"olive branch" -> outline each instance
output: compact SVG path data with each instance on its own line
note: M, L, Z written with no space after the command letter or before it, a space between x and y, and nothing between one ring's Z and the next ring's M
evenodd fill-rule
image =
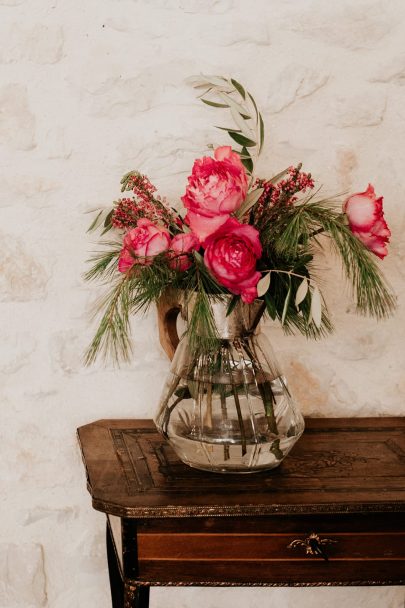
M216 108L228 109L237 128L232 128L217 126L216 128L227 132L232 141L233 147L236 143L240 148L235 150L240 156L241 160L249 175L253 176L255 163L261 152L264 141L264 124L262 116L252 95L239 82L232 78L226 78L219 76L199 75L188 78L187 82L202 93L198 96L204 104Z

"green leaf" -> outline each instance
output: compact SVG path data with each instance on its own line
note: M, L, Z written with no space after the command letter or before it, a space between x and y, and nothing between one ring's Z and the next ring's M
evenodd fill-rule
M259 153L259 155L262 149L264 141L264 124L263 119L261 114L259 112L259 126L260 134Z
M230 132L229 134L232 139L237 143L242 146L247 147L254 147L257 145L256 142L248 138L243 135L238 133L234 133Z
M231 112L232 117L235 123L239 128L242 133L248 138L252 137L253 132L252 131L245 120L242 117L240 113L231 106L230 110ZM234 129L231 130L234 131Z
M248 158L241 158L241 161L244 166L250 175L253 171L254 166L253 161L250 157Z
M267 292L270 286L271 274L272 273L268 272L258 281L257 286L257 290L258 296L259 298L264 296Z
M303 302L307 295L308 291L308 281L306 277L305 279L303 279L298 288L296 292L295 301L295 305L298 311L298 309L300 304Z
M243 217L256 203L258 201L264 190L263 188L257 188L249 192L244 202L241 206L237 211L235 215L238 217Z
M201 101L207 105L210 106L218 108L229 108L230 106L226 104L223 104L215 102L201 98Z
M245 154L241 152L243 151L239 151L235 149L232 149L233 152L237 153L240 157L241 159L245 159L252 160L252 158L250 154L249 153ZM244 150L246 150L245 148Z
M107 215L104 222L104 227L106 228L111 226L111 221L114 211L114 209L112 209Z
M219 90L218 95L222 100L225 104L227 104L232 107L241 114L243 114L247 115L246 112L246 108L240 104L235 101L232 97L225 93L220 91Z
M275 184L276 183L286 174L288 173L289 168L286 168L286 169L275 175L268 180L270 182Z
M253 160L247 149L248 148L243 147L239 154L242 160L242 163L250 174L254 173L253 172L254 166Z
M101 233L100 236L103 236L104 235L112 229L112 225L110 224L106 226Z
M311 305L311 316L312 320L318 329L320 328L322 320L322 305L320 291L316 284L312 292Z
M258 111L256 103L253 97L249 92L248 94L250 99L254 107L256 114L257 117L258 115Z
M215 128L229 132L233 132L240 133L241 131L237 129L223 127L214 125L215 127Z
M283 309L281 321L281 325L284 325L289 305L291 293L291 278L289 275L289 287L286 298L285 299Z
M86 232L88 233L91 232L98 226L100 218L104 211L102 210L100 210L95 218L89 227Z
M246 97L246 93L244 87L238 82L234 79L230 79L232 84L242 97L244 100Z

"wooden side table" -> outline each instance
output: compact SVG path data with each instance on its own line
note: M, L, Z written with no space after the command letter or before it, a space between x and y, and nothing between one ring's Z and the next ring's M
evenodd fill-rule
M391 585L405 584L405 418L365 418L361 419L307 419L305 433L292 452L277 470L247 475L222 475L194 470L181 463L150 420L103 420L81 427L78 431L93 507L107 514L107 546L113 608L147 608L149 601L149 587L154 585L259 586Z

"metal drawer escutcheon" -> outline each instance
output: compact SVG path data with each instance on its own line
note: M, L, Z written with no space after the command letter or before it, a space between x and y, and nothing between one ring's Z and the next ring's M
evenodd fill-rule
M306 555L322 557L325 561L328 561L328 556L323 548L325 545L338 543L338 541L325 538L321 539L317 533L311 533L308 537L303 540L299 539L294 540L286 547L289 549L294 549L298 547L304 547Z

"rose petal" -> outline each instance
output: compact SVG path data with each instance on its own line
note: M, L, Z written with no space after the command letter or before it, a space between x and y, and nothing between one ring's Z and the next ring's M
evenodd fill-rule
M188 211L185 220L186 224L189 225L194 234L197 236L200 242L204 242L206 238L217 230L220 226L226 222L229 216L227 215L220 215L210 218L194 212Z

